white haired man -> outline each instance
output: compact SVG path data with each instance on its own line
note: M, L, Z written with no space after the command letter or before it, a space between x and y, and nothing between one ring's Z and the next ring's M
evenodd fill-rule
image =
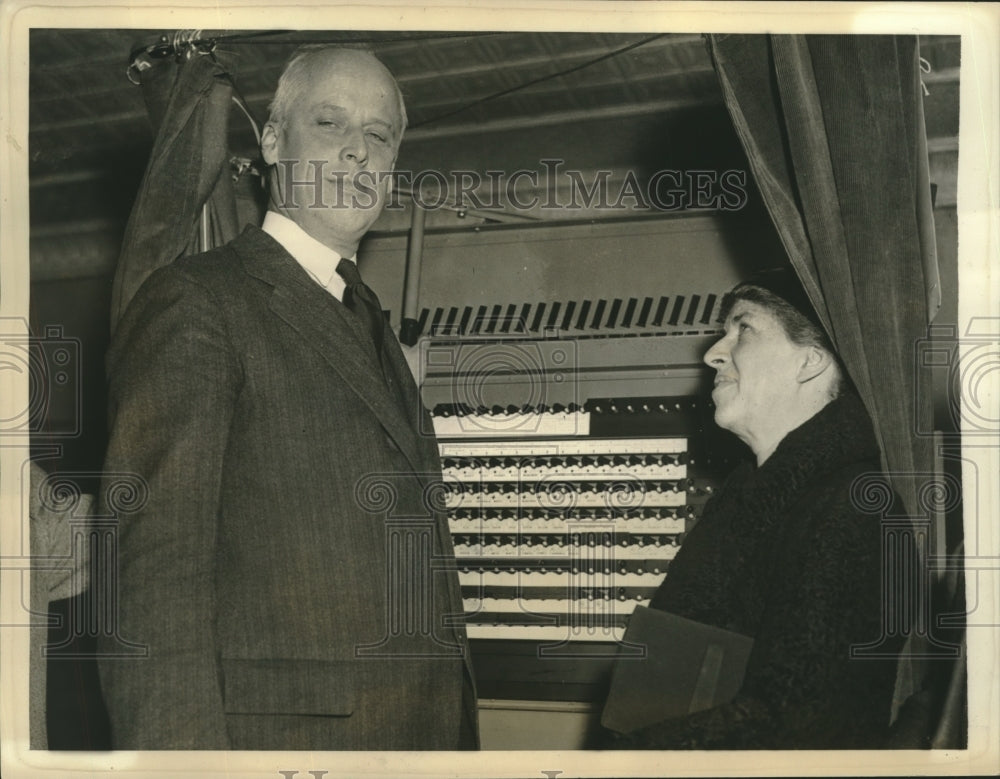
M270 206L262 229L250 228L225 247L176 262L152 275L132 300L109 353L110 439L106 470L137 473L148 482L147 504L120 520L118 636L148 646L145 659L101 657L99 669L116 749L416 750L476 748L475 696L461 615L461 600L446 519L426 498L440 474L435 440L420 435L424 410L396 339L354 266L359 242L381 213L406 121L400 91L389 71L368 51L312 46L293 57L281 79L262 138L262 156L271 167Z

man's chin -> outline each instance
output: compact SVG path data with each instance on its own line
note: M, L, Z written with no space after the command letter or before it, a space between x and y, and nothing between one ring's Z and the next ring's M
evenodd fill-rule
M327 209L322 218L309 220L305 223L299 223L304 230L322 243L329 245L331 239L335 245L345 243L357 245L377 219L377 215L373 213L361 213L344 210L338 213L335 209Z

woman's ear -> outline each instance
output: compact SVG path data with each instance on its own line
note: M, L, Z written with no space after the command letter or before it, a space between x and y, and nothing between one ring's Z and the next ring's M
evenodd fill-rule
M796 377L799 383L804 383L812 380L824 374L833 365L833 356L827 351L817 346L811 345L804 348L804 353Z

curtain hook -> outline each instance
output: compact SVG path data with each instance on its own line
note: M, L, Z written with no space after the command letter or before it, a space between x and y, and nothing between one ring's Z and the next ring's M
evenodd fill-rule
M213 38L202 40L203 30L177 30L172 35L164 34L160 35L156 42L134 51L126 70L126 76L131 83L137 86L141 86L139 74L153 66L148 58L163 58L173 55L177 62L189 60L195 53L213 55L217 46L217 40Z
M142 55L147 52L140 52L135 55L128 64L126 71L126 75L129 81L134 85L141 86L141 81L138 74L152 67L151 62Z
M929 61L922 57L918 56L918 66L921 73L926 74L930 74L932 71L932 67ZM930 96L930 92L927 87L923 79L921 77L920 83L924 97Z
M212 53L215 49L216 43L215 39L201 40L203 30L179 30L174 33L172 41L172 48L178 60L191 58L193 54Z

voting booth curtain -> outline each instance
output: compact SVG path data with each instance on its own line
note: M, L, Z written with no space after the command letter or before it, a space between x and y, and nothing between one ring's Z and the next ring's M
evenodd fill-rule
M227 143L233 88L227 67L219 56L181 47L179 55L138 57L129 72L137 72L155 134L150 159L128 221L112 289L111 318L112 334L133 295L152 272L182 256L220 245L237 236L239 227Z
M941 295L937 263L917 39L913 37L853 35L708 35L707 41L726 105L765 204L791 262L871 416L882 452L883 466L909 517L925 516L926 488L934 484L933 415L930 375L917 364L918 347L940 305ZM915 654L901 656L895 702L900 708L894 736L897 747L954 746L964 738L964 650L942 646L916 626L909 639ZM936 646L947 663L928 666L922 652ZM939 715L925 701L934 699L941 681L946 685ZM918 581L908 596L922 600ZM909 573L918 580L925 574L918 570Z
M871 416L883 453L883 465L908 512L917 515L919 478L933 473L932 439L916 433L932 429L931 393L926 372L916 368L916 349L940 303L940 299L917 42L915 37L852 35L708 35L707 41L728 109L764 201L791 262Z

